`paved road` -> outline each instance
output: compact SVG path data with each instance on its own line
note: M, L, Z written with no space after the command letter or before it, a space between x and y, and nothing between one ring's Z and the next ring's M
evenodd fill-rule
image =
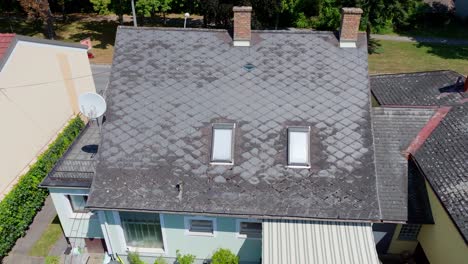
M411 42L432 43L438 44L455 45L467 45L468 47L468 40L458 39L439 38L429 37L420 37L416 36L412 37L401 36L389 35L371 34L371 38L377 39L380 40L387 40L403 42Z
M97 93L102 94L106 87L109 80L110 75L111 65L103 65L91 64L91 68L93 75L94 80Z

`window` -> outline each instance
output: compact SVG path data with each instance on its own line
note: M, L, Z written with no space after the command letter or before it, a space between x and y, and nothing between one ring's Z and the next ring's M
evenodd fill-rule
M261 239L262 237L262 223L258 221L254 220L245 220L238 219L237 222L238 237L240 238L255 239Z
M127 246L128 247L137 248L160 249L164 249L159 214L144 213L128 212L120 212L120 217L123 230Z
M213 163L228 164L233 164L233 140L234 130L235 124L213 124L212 135L212 147L211 160Z
M402 225L398 238L400 240L417 240L418 235L421 227L421 225L417 224L405 224L407 225Z
M310 148L309 144L310 140L310 127L288 127L288 165L292 167L310 167L310 160L309 156Z
M85 213L89 211L85 208L85 207L87 200L87 196L79 195L67 195L67 197L70 203L73 213Z
M187 217L186 216L185 221L186 235L191 235L214 236L216 227L215 224L215 219L213 218L199 217Z

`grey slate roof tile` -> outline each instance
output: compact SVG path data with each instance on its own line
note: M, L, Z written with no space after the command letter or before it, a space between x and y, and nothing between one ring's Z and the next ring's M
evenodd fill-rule
M417 184L410 185L414 188L409 188L408 183L419 183L417 176L414 172L408 175L408 162L405 156L405 150L434 113L434 110L422 109L396 108L382 108L373 108L373 123L375 146L377 185L381 211L383 220L397 221L428 222L432 222L431 217L426 217L425 202L425 197L419 198L425 193L417 188L421 187ZM412 209L408 216L408 206L410 205ZM409 192L411 200L407 197Z
M420 72L412 73L374 75L370 77L370 81L372 93L381 106L435 106L452 105L457 104L462 98L468 98L468 93L463 93L463 85L465 77L455 72L446 70L444 71Z
M467 243L468 241L468 155L468 103L464 103L453 107L434 130L426 140L422 147L414 154L415 160L441 202L464 238Z
M288 31L253 31L254 44L250 47L233 47L231 38L226 30L197 30L129 28L120 27L117 33L115 54L107 97L108 107L99 162L88 202L90 208L133 209L154 211L241 215L263 217L329 218L372 220L380 219L375 184L375 171L370 113L365 35L360 35L359 49L341 49L335 36L332 32ZM210 166L211 126L212 122L236 122L234 166ZM293 125L311 125L311 151L312 163L310 169L292 169L287 167L287 127ZM249 62L256 67L250 71L243 68ZM178 184L182 184L182 196L174 187Z

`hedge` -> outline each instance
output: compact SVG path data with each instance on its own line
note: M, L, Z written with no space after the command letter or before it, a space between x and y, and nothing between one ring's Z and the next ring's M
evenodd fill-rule
M0 261L10 251L15 244L17 239L23 236L28 227L32 222L37 212L41 209L48 194L47 190L38 187L38 186L71 144L84 126L84 122L79 117L75 117L59 135L43 154L39 156L36 162L32 165L27 173L20 177L19 181L7 195L0 202Z

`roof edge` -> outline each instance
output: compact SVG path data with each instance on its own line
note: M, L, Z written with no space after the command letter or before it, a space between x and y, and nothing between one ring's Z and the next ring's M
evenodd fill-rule
M45 39L36 38L27 36L19 35L15 34L15 36L12 41L1 60L0 61L0 71L2 70L16 46L19 41L30 42L40 44L52 45L57 46L73 48L86 49L87 51L87 46L77 43L69 43L61 41Z
M291 216L269 215L253 214L219 213L203 212L187 211L165 210L151 210L137 209L108 207L86 206L86 208L92 210L115 211L115 210L133 212L159 213L174 214L197 215L217 216L224 217L237 217L246 218L269 219L274 219L297 220L310 220L325 221L348 222L352 222L375 223L381 223L381 219L353 219L333 218L297 217Z
M405 156L408 160L409 159L409 155L414 155L418 150L424 143L426 140L440 123L443 119L448 113L451 109L451 107L441 107L437 111L420 131L416 137L413 140L408 147L405 152Z
M439 69L441 70L424 71L410 72L392 73L371 74L370 73L369 77L376 77L395 76L399 76L397 75L403 76L417 74L435 73L442 72L450 72L455 73L461 76L465 76L453 70L449 69Z

